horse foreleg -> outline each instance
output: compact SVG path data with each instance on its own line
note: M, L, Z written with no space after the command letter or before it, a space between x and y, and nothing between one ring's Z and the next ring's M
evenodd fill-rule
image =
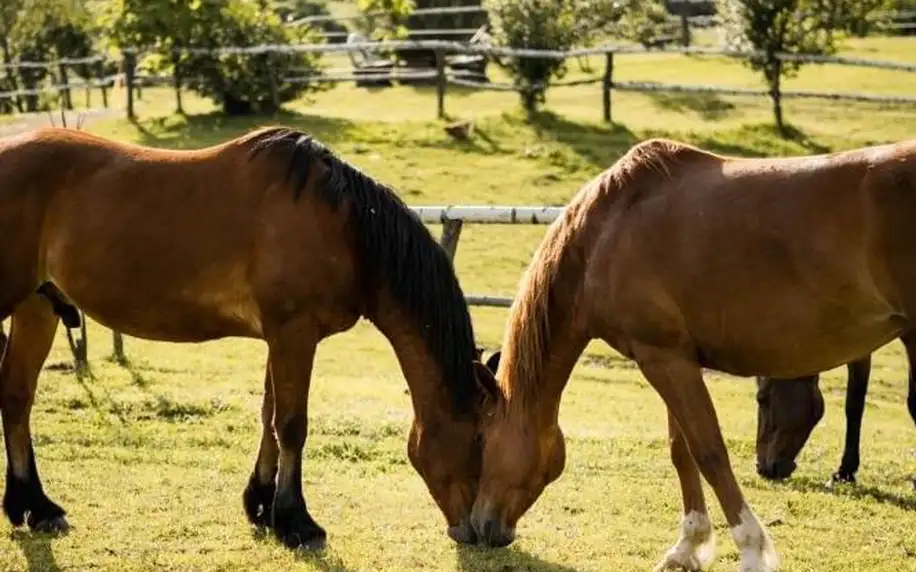
M656 572L663 570L702 570L712 563L715 557L715 535L709 519L705 498L699 473L689 450L683 434L673 415L669 412L668 419L669 443L672 462L677 472L682 492L684 510L679 539L655 569Z
M273 501L276 491L276 480L279 452L276 435L273 428L274 408L274 400L273 387L270 372L270 362L268 357L265 374L264 393L261 413L262 431L260 444L254 469L243 495L244 506L249 519L254 524L258 526L269 526L272 521L272 509Z
M307 436L308 422L308 403L310 380L315 351L319 338L316 325L302 318L286 325L268 339L270 355L270 374L273 386L274 408L274 427L277 433L279 448L277 486L273 504L272 523L276 535L290 548L302 546L309 549L323 549L326 543L326 533L314 520L308 512L302 489L302 473L303 451Z
M871 355L862 359L848 364L848 383L845 401L846 431L843 455L839 469L832 476L832 482L855 482L855 473L859 470L860 460L860 446L861 428L871 367Z
M679 427L697 467L716 494L731 529L732 536L741 553L739 572L772 572L778 569L779 558L768 534L746 501L734 476L713 403L703 380L700 366L681 352L640 346L634 353L637 363L647 379L663 399ZM691 501L685 496L684 501L685 506Z
M6 488L3 501L3 510L14 526L20 526L26 520L33 530L55 532L62 532L68 529L64 510L45 495L38 473L30 433L30 414L41 368L51 348L58 321L57 316L48 302L36 294L29 297L14 310L6 354L0 367L0 411L2 415L7 458Z

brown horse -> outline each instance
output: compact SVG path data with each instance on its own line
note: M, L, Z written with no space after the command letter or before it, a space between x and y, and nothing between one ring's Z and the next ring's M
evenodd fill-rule
M819 374L791 380L757 377L758 427L756 447L758 474L767 479L780 480L790 477L797 466L795 460L824 413L824 399L819 387ZM839 468L830 478L833 483L853 483L860 464L860 437L871 366L871 353L863 358L847 364L848 377L845 404L846 428L844 447ZM909 370L907 405L911 417L916 423L916 333L909 332L900 337L906 352Z
M301 484L302 451L306 440L309 388L316 345L324 338L351 328L361 316L371 321L390 341L408 383L415 414L408 441L408 456L446 517L452 537L473 542L468 521L479 477L478 411L496 382L476 356L469 310L450 261L422 223L391 190L345 162L307 134L284 128L265 128L207 149L178 152L117 143L74 130L46 128L0 140L0 223L5 239L0 254L0 319L12 316L9 340L0 371L0 399L8 464L3 509L13 524L51 531L67 529L64 511L43 493L31 444L29 418L38 375L51 346L58 320L46 283L100 324L143 339L190 343L232 336L266 340L268 350L260 448L243 500L250 521L271 527L288 546L323 547L327 535L307 511Z
M528 268L511 309L498 374L501 397L484 412L482 477L471 520L483 541L500 546L512 542L517 521L564 469L566 445L557 419L561 396L575 363L590 340L599 338L635 362L667 406L671 457L680 481L684 511L679 539L658 567L698 570L713 558L715 541L701 484L701 473L715 491L741 555L740 571L775 571L779 560L769 537L745 499L733 473L712 400L703 381L703 367L741 376L795 377L835 367L870 353L916 324L916 141L814 157L759 159L729 158L674 141L650 140L638 145L576 193L560 219L552 224Z

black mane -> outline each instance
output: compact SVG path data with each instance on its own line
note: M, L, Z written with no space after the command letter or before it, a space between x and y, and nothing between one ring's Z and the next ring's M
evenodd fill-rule
M372 286L385 285L397 304L420 326L429 349L438 362L451 394L454 407L461 413L469 412L473 406L476 386L472 361L475 354L474 334L468 308L450 260L417 215L389 188L340 158L310 135L287 128L267 128L254 134L248 139L251 157L263 151L274 153L288 161L287 174L293 190L294 200L298 199L312 174L313 161L320 161L326 168L317 188L322 198L335 207L345 202L350 202L361 251L360 255Z

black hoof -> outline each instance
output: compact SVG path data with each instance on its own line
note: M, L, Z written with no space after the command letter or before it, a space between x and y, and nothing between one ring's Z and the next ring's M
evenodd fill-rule
M272 522L272 509L276 486L272 481L270 484L265 485L258 483L256 477L252 476L243 494L243 502L249 521L254 525L260 527L270 527Z
M288 548L295 549L300 547L310 551L319 551L325 549L327 542L327 535L324 529L317 524L308 513L300 508L299 511L287 515L276 514L274 519L273 528L277 536Z
M831 484L842 484L840 483L855 484L856 480L854 473L850 473L843 471L838 471L833 474L831 478Z
M30 513L28 520L28 524L31 530L35 532L59 535L64 535L68 533L70 529L69 524L64 516L58 516L43 520L34 520Z
M66 525L65 511L45 495L37 481L29 482L18 479L8 474L3 502L3 510L14 527L19 527L26 523L33 530L40 530L40 527L45 526L52 530L62 522Z

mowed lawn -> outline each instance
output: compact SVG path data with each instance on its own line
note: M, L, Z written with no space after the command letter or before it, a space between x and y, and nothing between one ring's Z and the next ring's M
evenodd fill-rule
M110 363L110 332L92 323L88 337L93 375L82 380L59 366L71 360L62 329L42 377L33 417L36 452L46 491L68 510L73 531L62 539L30 534L0 521L0 570L279 570L648 571L675 539L681 511L679 487L667 450L665 411L661 401L631 363L594 342L578 364L564 396L559 420L567 437L567 469L519 523L517 543L504 550L460 549L444 536L444 520L405 456L411 406L393 352L378 332L363 321L352 330L320 344L313 380L304 486L311 513L329 532L329 549L320 556L290 552L248 525L240 502L258 443L265 344L233 339L188 346L127 339L128 367ZM220 142L261 124L284 123L313 132L351 161L397 189L409 204L564 204L582 183L606 168L632 144L650 136L675 137L726 153L772 155L818 152L913 137L916 131L914 107L787 100L786 115L794 130L792 139L779 139L770 125L769 102L752 98L614 93L614 126L601 125L599 87L552 89L545 110L526 122L512 94L450 90L446 107L452 118L475 120L475 138L463 144L450 139L435 119L434 91L401 87L379 92L340 87L298 100L281 117L229 119L213 114L211 105L186 94L188 117L173 116L169 90L147 90L139 105L140 121L92 119L87 129L123 140L174 148L191 148ZM844 430L845 367L824 374L827 413L801 455L795 476L781 485L764 482L754 472L756 415L753 380L707 375L736 473L751 505L768 526L788 571L916 571L916 431L905 407L907 369L900 342L893 342L875 355L863 433L859 484L831 490L824 484L840 460ZM466 292L511 295L545 227L468 226L463 231L455 265ZM618 79L759 86L758 79L738 63L718 58L656 54L618 58ZM916 74L821 65L803 70L787 87L916 95ZM846 53L871 58L916 60L916 41L880 39L849 41ZM505 310L476 308L472 311L480 344L492 351L502 340ZM715 498L706 487L719 541L717 570L734 570L738 556ZM570 74L583 74L573 61Z

